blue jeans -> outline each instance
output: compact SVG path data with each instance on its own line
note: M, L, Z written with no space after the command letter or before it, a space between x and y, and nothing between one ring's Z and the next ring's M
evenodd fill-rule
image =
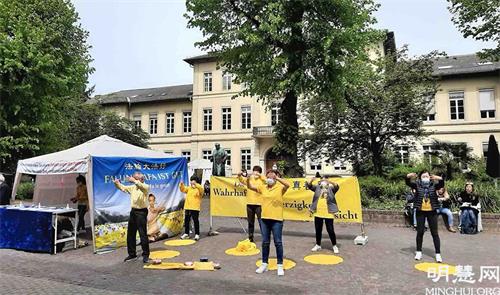
M437 209L437 211L438 214L443 214L447 215L449 227L452 227L453 225L453 215L450 209L448 208L441 208Z
M262 263L268 263L270 250L270 243L271 231L272 233L275 247L276 247L277 260L277 264L283 264L283 248L282 237L283 221L280 221L268 219L261 219L262 248Z
M462 209L461 216L460 215L461 223L461 224L465 223L463 222L466 218L470 218L471 221L474 226L478 226L477 225L476 215L474 209L470 208L464 208L466 209Z

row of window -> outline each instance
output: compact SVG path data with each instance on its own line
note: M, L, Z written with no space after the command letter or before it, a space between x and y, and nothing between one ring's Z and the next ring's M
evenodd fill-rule
M480 116L482 119L495 118L495 109L496 111L495 102L495 97L493 89L479 89ZM450 118L452 120L465 120L464 97L464 91L452 91L447 95L449 96ZM433 104L429 113L425 119L427 121L434 121L436 112Z
M213 89L213 76L212 72L205 72L204 75L204 92L211 92ZM223 73L222 76L222 89L226 91L227 91L231 90L232 86L232 75L228 73Z
M251 150L249 149L241 149L240 152L241 169L251 170ZM205 159L210 160L212 156L212 150L208 149L204 149L203 151L202 149L202 158ZM181 153L182 157L186 158L189 163L191 160L191 152L189 151L182 151ZM231 165L231 149L224 149L228 156L226 161L226 165ZM172 152L166 151L164 152L168 153Z
M410 158L410 151L409 146L403 145L396 148L396 159L397 157L399 163L404 164L409 164ZM433 159L432 153L434 152L431 145L423 145L423 153L424 159L428 161L430 163L432 163ZM486 160L487 156L488 146L488 142L483 142L482 145L483 156Z

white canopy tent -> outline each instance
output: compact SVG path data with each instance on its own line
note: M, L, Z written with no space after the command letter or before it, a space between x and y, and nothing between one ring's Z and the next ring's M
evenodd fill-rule
M69 149L58 152L19 161L16 172L12 194L12 199L16 199L15 198L22 174L36 175L34 198L35 203L39 202L43 205L52 205L69 203L69 199L75 195L76 184L75 179L79 174L86 176L89 201L90 220L93 225L93 203L92 166L91 161L92 157L125 157L148 158L170 158L175 156L166 154L162 152L143 148L132 145L111 137L104 135Z
M199 173L197 173L197 169L199 172L201 169L201 184L204 184L206 180L210 180L210 178L212 175L212 162L206 159L197 159L188 163L188 173L190 177L194 174L195 174L199 176ZM231 176L232 174L232 170L230 165L225 165L225 172L226 176Z

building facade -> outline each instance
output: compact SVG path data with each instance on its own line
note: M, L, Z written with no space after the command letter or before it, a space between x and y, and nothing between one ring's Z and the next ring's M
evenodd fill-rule
M142 128L151 135L150 148L177 155L182 155L190 160L210 157L215 143L220 143L230 156L228 163L232 168L233 174L257 164L268 170L278 159L272 150L273 142L273 128L280 120L278 108L268 109L251 97L232 98L242 89L242 85L233 83L231 75L217 68L217 61L209 55L202 55L184 60L193 67L193 84L146 89L127 90L101 96L95 98L102 106L134 121L138 128ZM430 151L432 140L466 143L476 156L482 156L490 134L500 139L500 121L499 117L500 101L500 63L486 63L479 61L473 54L439 59L435 66L435 75L440 79L440 86L432 107L424 123L424 128L432 134L425 138L415 147L402 145L397 152L402 163L407 162L412 158L421 157ZM341 161L306 160L303 166L307 175L313 175L317 172L324 174L347 175L351 174L349 164Z

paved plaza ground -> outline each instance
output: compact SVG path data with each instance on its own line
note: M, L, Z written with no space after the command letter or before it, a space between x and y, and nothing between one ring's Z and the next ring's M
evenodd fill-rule
M426 294L426 288L440 287L467 288L500 288L500 284L492 281L471 283L433 282L426 273L415 270L414 251L415 232L407 228L391 225L370 224L365 227L370 240L366 246L355 246L353 240L360 230L358 225L336 225L340 255L345 260L342 264L331 266L310 265L303 260L314 244L314 224L305 222L284 222L284 241L285 257L297 262L296 267L285 272L285 276L279 278L274 271L259 275L255 274L255 263L261 256L237 257L225 255L225 250L236 245L237 241L245 238L238 221L230 218L215 218L215 228L220 231L220 235L207 238L208 224L208 206L205 202L201 219L202 227L202 239L194 245L175 248L182 254L170 260L181 262L195 260L202 256L207 256L212 260L221 263L223 269L211 272L205 271L145 270L141 260L127 263L122 263L127 251L123 248L108 254L94 255L91 246L75 250L69 250L56 255L30 253L11 250L0 250L0 294L7 294L185 294L191 293L202 294L359 294ZM482 233L478 235L468 236L441 231L442 251L445 262L454 265L471 265L478 280L480 266L500 265L500 233ZM426 232L424 240L424 261L433 262L433 248L430 233ZM164 246L162 241L150 245L152 250L174 248ZM331 245L325 233L323 247L329 249ZM321 251L330 254L328 250Z

